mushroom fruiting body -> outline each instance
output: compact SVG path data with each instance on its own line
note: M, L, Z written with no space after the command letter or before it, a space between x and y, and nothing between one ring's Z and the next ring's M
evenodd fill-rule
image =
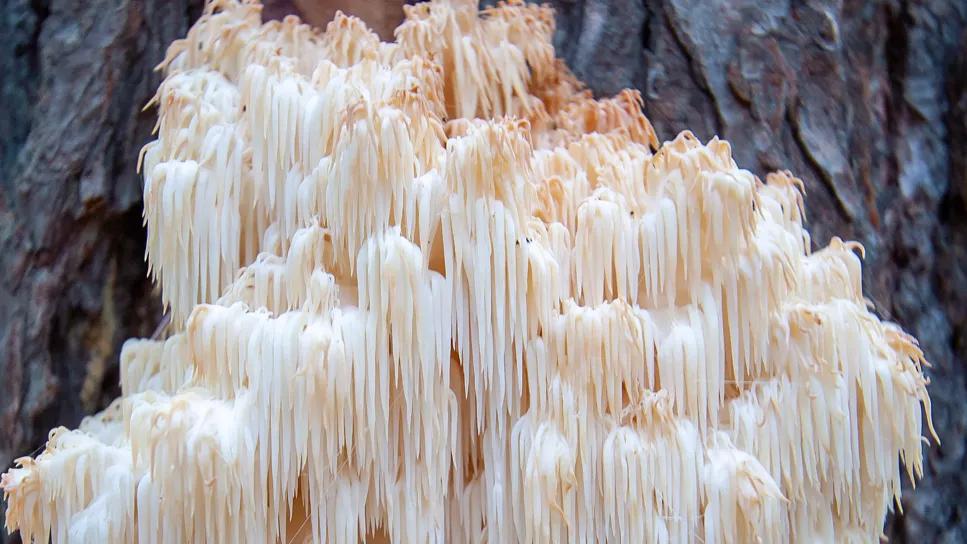
M514 1L478 12L475 2L451 0L408 6L394 43L383 43L358 20L339 14L322 33L291 19L262 23L258 3L216 0L162 63L157 140L146 145L142 158L149 266L172 320L166 339L129 339L121 354L122 398L75 430L54 429L44 452L3 475L8 530L20 530L26 541L103 542L377 541L410 542L686 542L875 541L900 491L900 461L915 479L922 472L922 411L930 423L923 355L913 338L873 315L863 297L857 245L836 239L815 254L803 225L802 183L787 172L770 174L764 182L736 166L726 141L701 142L688 132L660 145L634 91L596 101L553 55L551 10Z

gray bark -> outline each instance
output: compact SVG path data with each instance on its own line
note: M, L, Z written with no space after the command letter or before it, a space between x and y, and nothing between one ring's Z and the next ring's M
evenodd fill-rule
M105 406L118 392L117 355L124 338L149 334L160 318L159 306L151 291L143 260L145 236L141 223L141 183L135 169L139 149L148 139L155 120L155 111L140 112L161 80L152 70L171 41L183 35L192 17L186 1L144 0L5 0L0 7L0 204L0 464L4 471L13 459L44 445L48 430L56 425L76 426L82 416Z
M738 164L759 174L787 168L805 180L810 229L819 246L835 235L860 240L867 248L864 286L882 316L897 321L919 338L932 364L934 418L943 444L930 446L925 480L904 494L905 515L894 520L888 529L893 541L967 542L967 508L961 498L967 489L967 406L967 259L967 5L957 0L909 0L757 2L746 0L555 0L559 27L555 45L574 71L601 96L632 86L643 91L646 113L664 140L687 128L705 140L716 134L731 141ZM160 318L160 308L145 277L139 177L134 173L138 149L148 140L155 113L140 111L160 81L151 70L172 40L183 35L199 9L199 0L5 0L0 11L0 217L0 467L42 445L51 426L75 426L83 415L102 407L117 393L117 354L125 337L149 335ZM271 8L277 17L292 7L280 0Z

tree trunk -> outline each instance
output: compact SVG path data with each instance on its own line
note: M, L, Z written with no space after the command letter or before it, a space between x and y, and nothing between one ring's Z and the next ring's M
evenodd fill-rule
M140 112L161 81L152 68L162 59L168 43L184 34L199 9L190 10L187 1L151 0L5 0L0 7L0 199L0 449L0 465L4 471L13 459L42 446L52 426L76 426L83 415L104 407L119 392L117 358L121 344L127 337L150 335L161 316L159 304L146 277L144 258L145 237L141 222L141 182L135 170L140 147L148 141L156 117L155 110Z
M895 320L919 338L932 364L934 419L944 444L930 446L924 482L903 494L905 514L888 529L894 541L967 542L967 508L961 498L967 487L967 409L967 258L967 5L959 1L757 2L746 0L558 0L558 54L601 96L632 86L643 91L646 113L664 140L687 128L704 140L716 135L731 141L737 162L758 174L787 168L805 180L812 238L822 247L833 234L861 241L867 248L864 288L882 316ZM150 335L162 315L145 274L140 177L134 172L139 149L148 140L156 112L140 112L161 80L152 70L171 41L183 35L200 10L200 0L4 0L0 12L0 218L0 460L0 466L43 445L48 430L57 425L75 426L83 415L106 405L117 393L117 356L124 338ZM274 18L295 10L290 1L276 0L265 11Z

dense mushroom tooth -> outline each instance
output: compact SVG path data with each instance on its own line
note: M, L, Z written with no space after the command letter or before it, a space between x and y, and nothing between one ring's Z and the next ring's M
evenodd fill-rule
M445 92L448 118L489 118L513 115L525 117L531 112L529 87L540 87L560 69L554 58L550 40L553 30L553 20L548 9L519 2L511 2L485 12L485 17L478 18L476 2L464 0L425 3L405 7L406 19L394 33L405 56L431 54L449 75L445 80Z
M166 337L126 341L119 366L123 398L73 431L57 428L37 459L23 458L0 481L9 505L5 523L28 541L81 542L391 541L396 542L633 542L872 541L879 537L885 515L900 498L901 461L911 480L923 475L922 421L933 435L924 356L915 339L873 315L862 292L861 245L836 238L812 254L800 181L786 171L767 175L764 182L736 164L727 141L702 142L687 131L660 145L635 90L596 100L552 53L553 17L549 8L512 0L480 12L472 0L440 0L408 7L394 43L382 43L360 20L339 14L323 33L292 18L262 24L257 3L215 0L161 64L167 75L151 104L159 107L158 137L142 150L148 269L174 322Z
M164 341L158 341L147 339L132 338L124 342L121 351L119 364L122 395L125 396L149 390L162 390L161 377L161 368L163 361L163 355Z
M366 26L364 22L355 17L349 16L337 11L334 20L329 23L322 38L323 51L320 56L332 59L338 66L350 66L365 60L374 59L378 51L380 42L379 37Z
M711 439L706 451L706 462L702 472L705 486L704 538L706 542L745 542L782 540L789 535L783 531L783 506L785 499L781 490L757 458L733 446L728 437L717 432Z
M3 475L1 482L9 504L6 522L8 527L17 524L22 526L21 535L26 541L42 540L92 542L104 539L111 541L133 541L136 529L134 490L140 471L132 461L126 444L108 444L96 437L94 432L59 427L51 431L45 451L34 459L24 457L15 461L18 466ZM67 481L74 482L71 486L62 486Z
M551 121L556 130L545 143L563 145L590 133L607 134L611 133L618 134L629 141L655 149L659 147L658 137L650 122L644 115L641 109L643 102L639 91L626 89L611 99L597 100L588 95L576 94L573 100L563 105L553 113Z

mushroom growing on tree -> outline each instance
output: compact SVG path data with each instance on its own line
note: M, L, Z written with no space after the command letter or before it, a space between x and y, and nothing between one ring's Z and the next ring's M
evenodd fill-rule
M688 132L660 145L634 91L596 100L553 54L551 10L516 1L479 11L472 0L438 0L409 7L392 43L381 42L360 20L338 14L322 33L292 18L262 23L258 3L215 0L160 66L167 74L153 102L159 107L158 138L144 148L142 162L149 267L172 321L164 339L129 339L121 355L122 398L75 430L54 429L44 451L3 475L7 526L29 541L80 542L593 542L874 542L900 493L901 462L913 480L922 472L922 409L930 423L923 354L912 337L872 314L860 288L860 245L835 239L815 253L803 224L802 183L786 171L769 175L764 182L734 164L727 141L700 142Z

